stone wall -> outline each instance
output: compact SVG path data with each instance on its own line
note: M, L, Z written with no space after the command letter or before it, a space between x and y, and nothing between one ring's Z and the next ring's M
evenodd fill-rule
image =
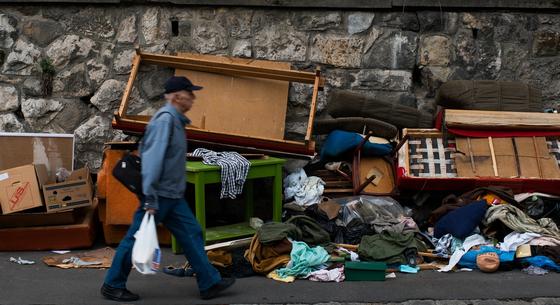
M312 70L319 64L328 82L319 100L318 117L325 117L326 96L332 88L350 89L398 103L414 106L435 113L434 95L439 85L448 79L488 79L521 80L541 88L549 106L558 106L560 98L560 15L539 11L473 11L328 10L261 8L234 8L142 5L134 6L112 5L76 6L59 4L38 6L0 6L0 131L75 133L77 142L77 166L87 162L94 168L100 167L102 144L108 140L125 138L123 133L110 129L111 114L117 109L129 72L135 45L148 52L172 54L182 51L284 61L289 61L298 69ZM173 71L155 67L142 67L132 97L131 110L138 113L152 111L161 103L162 83ZM286 136L297 139L305 132L311 89L309 85L293 84L290 89ZM46 57L52 59L56 72L51 96L43 97L41 93L41 71L37 62Z

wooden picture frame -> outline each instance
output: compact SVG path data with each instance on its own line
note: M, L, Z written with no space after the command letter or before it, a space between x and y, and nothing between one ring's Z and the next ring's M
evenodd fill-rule
M318 91L324 87L324 80L321 76L320 69L312 72L256 67L242 64L218 62L209 60L188 58L183 57L145 53L138 50L132 62L132 69L118 110L115 114L112 124L114 128L133 133L143 133L143 132L151 117L144 115L128 115L127 110L134 83L141 64L151 64L179 69L206 72L238 77L249 77L313 84L313 91L306 133L304 141L295 141L276 138L258 137L237 133L218 132L200 128L186 127L188 134L188 140L198 142L221 146L268 153L282 155L305 157L313 156L315 152L315 143L311 138L313 125L317 104Z

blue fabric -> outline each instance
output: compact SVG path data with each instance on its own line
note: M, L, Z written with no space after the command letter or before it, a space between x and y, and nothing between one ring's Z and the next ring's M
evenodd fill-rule
M515 258L515 251L502 251L494 247L490 246L483 246L478 250L471 250L465 253L458 263L460 266L473 269L477 269L478 267L476 263L476 259L479 254L487 253L492 252L498 254L501 263L512 262Z
M320 246L318 246L311 248L304 242L296 241L292 241L292 248L290 256L290 261L287 267L276 270L279 277L284 278L290 276L306 277L324 263L327 262L330 257L326 250Z
M484 217L487 209L487 204L485 200L480 200L457 209L450 212L441 218L436 224L434 228L434 237L439 238L448 233L458 238L463 239L469 236L473 231L477 227Z
M339 130L333 130L327 137L323 145L321 153L321 159L326 160L335 159L343 156L355 150L363 140L362 136L356 133ZM367 141L364 145L362 151L362 156L381 156L389 154L393 147L389 144L378 144Z
M525 263L546 269L553 270L559 272L560 272L560 265L556 264L553 260L546 256L533 256L535 257L531 257L523 258L520 262Z
M221 280L220 274L210 263L204 249L204 244L201 227L190 210L185 199L174 199L159 197L160 208L155 215L155 219L157 223L162 223L175 237L183 249L187 259L192 266L197 275L196 277L199 289L202 291L207 289ZM135 241L134 235L139 228L145 212L141 204L134 215L132 223L126 235L120 243L117 249L110 268L107 273L105 279L105 284L115 288L126 288L126 282L132 267L131 257L132 253L132 249Z
M140 149L142 163L141 167L142 177L142 186L143 192L146 198L145 207L154 209L158 208L158 196L177 199L183 198L186 185L184 178L187 146L184 127L190 121L172 105L168 103L156 113L148 125L141 144Z

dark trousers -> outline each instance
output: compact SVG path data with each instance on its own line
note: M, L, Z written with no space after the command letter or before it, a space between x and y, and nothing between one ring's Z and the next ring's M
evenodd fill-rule
M198 285L200 291L204 291L221 280L219 272L210 264L204 248L204 242L200 225L199 224L189 208L185 199L174 199L159 197L159 209L155 215L155 219L156 223L162 223L171 232L182 247L188 261L196 273L196 277ZM111 266L106 275L105 280L105 284L115 288L126 288L126 282L132 267L131 257L132 253L132 249L135 241L134 235L138 230L146 210L142 208L143 202L134 215L132 223L126 235L120 243L118 247Z

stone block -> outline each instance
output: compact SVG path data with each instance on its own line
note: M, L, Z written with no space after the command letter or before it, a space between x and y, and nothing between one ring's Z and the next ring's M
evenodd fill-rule
M310 52L310 60L316 62L328 64L340 67L360 67L361 60L364 41L361 37L352 37L333 35L317 35L312 41L312 46Z

